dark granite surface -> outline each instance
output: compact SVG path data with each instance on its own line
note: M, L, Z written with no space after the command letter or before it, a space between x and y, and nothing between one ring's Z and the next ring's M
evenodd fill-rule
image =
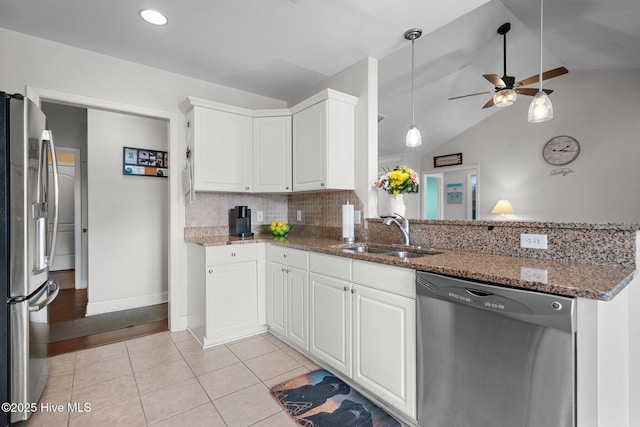
M184 240L204 246L214 246L230 244L264 242L323 253L419 270L534 291L606 301L611 299L621 291L635 276L635 267L627 266L592 265L512 256L496 255L476 252L455 250L443 250L438 254L406 259L377 254L344 252L343 248L347 246L335 239L291 235L285 238L277 238L261 235L245 240L218 235L212 236L188 236ZM533 280L529 269L537 269L537 276L544 276L546 270L547 282Z

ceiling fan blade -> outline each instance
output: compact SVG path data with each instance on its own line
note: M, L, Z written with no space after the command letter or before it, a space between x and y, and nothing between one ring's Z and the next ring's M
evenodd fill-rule
M569 72L567 68L563 67L559 67L554 69L546 71L542 75L542 80L546 80L565 74ZM522 80L515 85L517 86L526 86L534 83L539 82L539 74L537 74Z
M486 74L482 76L493 84L496 87L505 87L506 85L502 78L496 74Z
M493 99L493 97L482 107L483 109L491 107L495 105Z
M534 96L540 91L536 88L517 88L516 91L519 94L530 96ZM543 89L543 91L548 95L550 94L554 91L550 89Z
M458 99L466 97L474 96L478 95L491 93L493 91L485 91L483 92L475 93L466 95L449 98L447 99L450 100Z

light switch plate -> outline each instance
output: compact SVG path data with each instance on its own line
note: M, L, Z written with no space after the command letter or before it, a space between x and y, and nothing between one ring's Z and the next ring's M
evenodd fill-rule
M302 221L302 212L301 210L297 210L296 219L298 221Z
M259 223L263 222L264 220L264 218L263 211L257 211L256 217L256 221Z
M355 210L354 213L354 224L361 224L361 211L359 210Z

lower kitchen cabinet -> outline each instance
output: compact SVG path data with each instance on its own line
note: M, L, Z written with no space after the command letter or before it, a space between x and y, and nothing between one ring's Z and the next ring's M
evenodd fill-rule
M243 337L256 334L266 330L264 263L264 244L253 244L207 247L191 244L188 247L188 303L189 309L188 328L204 347L208 347Z
M353 372L352 376L354 380L379 397L413 418L416 418L416 337L415 333L416 315L415 300L365 286L354 284L352 297L353 301Z
M305 251L270 245L268 249L267 284L267 323L271 331L282 338L290 344L304 351L308 351L308 253Z
M352 377L351 348L351 284L345 281L314 273L310 273L309 280L309 308L310 338L309 351L311 355L324 362L332 368L348 377Z

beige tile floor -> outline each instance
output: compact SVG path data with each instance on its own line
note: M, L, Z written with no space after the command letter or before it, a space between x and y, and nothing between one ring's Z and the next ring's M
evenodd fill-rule
M149 336L57 356L51 359L51 374L38 408L52 408L35 413L29 423L29 427L46 426L174 426L227 426L284 427L296 425L268 393L271 386L318 368L313 362L270 334L264 334L203 350L188 332L165 332ZM68 402L83 408L85 404L90 405L90 412L68 411Z

